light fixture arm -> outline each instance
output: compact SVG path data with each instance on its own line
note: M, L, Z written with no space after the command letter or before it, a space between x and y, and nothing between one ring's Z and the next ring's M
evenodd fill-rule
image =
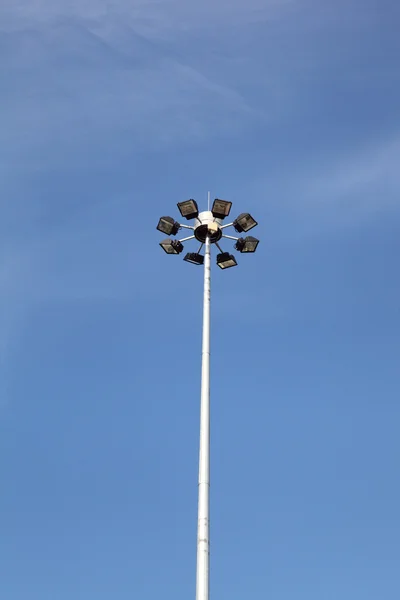
M180 224L180 228L186 228L184 229L194 230L194 226L187 225L185 224L181 224L180 222L179 226Z
M224 235L223 233L222 238L224 238L236 241L240 238L236 237L227 235Z
M233 226L234 225L233 221L232 223L225 224L220 226L221 231L222 230Z
M190 240L195 239L195 236L193 235L185 238L181 238L183 239L177 240L180 241L182 243L187 241Z

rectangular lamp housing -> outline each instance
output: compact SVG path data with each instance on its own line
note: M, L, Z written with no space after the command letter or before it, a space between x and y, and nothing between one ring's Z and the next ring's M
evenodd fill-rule
M227 201L219 199L215 199L213 205L212 209L212 213L215 218L223 219L229 215L232 206L232 202Z
M183 250L183 246L181 242L177 240L174 240L167 238L160 243L160 245L167 254L180 254Z
M249 231L251 229L257 225L258 225L257 221L248 213L241 213L234 222L234 227L236 231L240 233Z
M216 255L218 256L217 257L217 265L222 269L231 268L229 267L237 266L237 263L235 257L227 252Z
M182 216L188 220L192 219L197 218L198 214L199 214L197 202L195 200L191 199L190 200L184 201L177 204L179 210Z

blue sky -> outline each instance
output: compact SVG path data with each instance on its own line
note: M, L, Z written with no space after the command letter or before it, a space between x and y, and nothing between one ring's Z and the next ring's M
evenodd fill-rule
M152 1L3 0L0 7L0 254L1 595L8 600L194 599L195 573L202 271L162 252L155 226L161 214L177 215L176 202L192 196L205 206L207 193L233 201L234 212L250 211L259 221L257 255L238 257L239 269L213 271L212 394L212 598L290 600L397 600L400 594L398 571L400 551L399 416L400 288L398 274L400 215L400 143L399 6L398 2L287 0Z

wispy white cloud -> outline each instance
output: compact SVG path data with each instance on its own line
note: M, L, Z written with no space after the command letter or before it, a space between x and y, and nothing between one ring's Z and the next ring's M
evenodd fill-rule
M193 43L204 50L204 56L212 57L207 33L220 28L220 36L232 36L234 27L243 27L252 21L284 14L286 4L275 0L228 1L196 3L179 0L137 1L116 0L112 2L79 1L22 0L1 3L0 60L4 90L0 103L4 125L0 133L3 158L9 167L15 167L21 158L26 168L42 159L53 162L67 153L72 157L75 149L91 144L99 147L117 140L120 152L126 142L149 146L202 141L222 134L231 135L249 125L267 117L268 107L256 108L236 85L223 74L232 66L230 58L214 60L215 69L205 68L207 61L192 61L186 45L193 31L202 29ZM181 47L175 43L180 35L186 40Z
M398 205L400 198L397 193L400 188L399 156L400 152L400 134L383 141L377 140L357 152L350 155L345 155L335 164L326 169L310 182L309 189L309 197L320 202L328 202L349 198L361 200L365 198L367 202L371 201L371 196L378 192L377 185L380 190L379 196L375 198L374 204L392 203L394 200Z
M192 27L224 23L230 25L235 22L251 21L265 15L271 17L278 13L286 6L292 4L294 0L249 0L245 2L241 0L220 0L216 3L212 0L205 0L200 3L193 0L113 0L109 1L91 0L5 0L0 7L0 13L4 27L7 23L15 25L20 22L53 20L62 17L76 17L93 21L112 18L114 16L123 16L130 24L145 29L149 32Z
M254 116L252 109L236 90L211 79L182 60L169 56L168 52L130 31L130 54L123 54L84 26L69 23L35 30L1 34L4 93L0 104L4 126L0 134L4 160L12 161L36 151L31 158L37 159L43 147L52 146L52 151L46 159L55 160L58 147L62 153L80 145L106 143L110 137L119 138L122 147L128 135L131 141L149 146L187 140L201 140L221 132L237 131L243 124Z
M400 208L400 172L398 166L398 159L400 151L400 134L395 134L385 139L374 137L357 148L348 150L341 148L339 153L334 156L306 157L301 162L301 166L296 169L290 166L286 177L281 171L278 175L278 181L261 179L254 181L250 193L256 197L266 197L266 202L259 208L260 218L274 224L270 233L276 244L301 243L305 237L313 236L360 224L375 218L376 214L398 212ZM278 191L271 194L271 188Z
M398 168L398 158L400 150L400 135L383 140L375 140L364 146L356 152L344 153L329 164L319 165L318 170L304 172L298 180L293 182L296 187L296 197L301 199L292 208L292 214L295 214L300 225L299 229L302 235L345 227L350 227L375 218L380 213L386 213L400 210L400 174Z

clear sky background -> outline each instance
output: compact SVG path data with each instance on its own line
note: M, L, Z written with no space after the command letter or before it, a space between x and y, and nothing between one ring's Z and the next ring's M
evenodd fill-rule
M189 600L195 593L198 434L202 291L202 270L161 252L156 224L160 215L179 216L175 203L194 196L204 208L207 193L233 201L233 212L251 211L260 223L255 233L262 241L255 256L238 256L239 268L213 272L212 393L212 598L236 600L399 600L400 315L399 257L400 253L400 4L395 0L286 0L156 0L2 0L0 4L0 476L0 596L6 600Z

